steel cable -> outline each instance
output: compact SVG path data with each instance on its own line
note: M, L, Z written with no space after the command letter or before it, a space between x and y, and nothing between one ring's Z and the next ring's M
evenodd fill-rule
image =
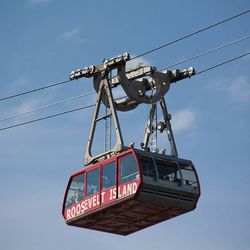
M22 92L7 96L3 97L0 98L0 101L4 101L5 100L14 98L20 96L24 95L38 91L53 87L67 83L71 81L72 80L65 80L67 81L63 81L55 83L54 83L44 86L37 88Z
M11 116L5 117L0 119L0 122L15 118L26 114L32 113L38 111L54 106L61 104L78 99L92 94L97 93L94 91L92 92L91 92L77 96L70 98L66 99L53 103L37 108L36 109L28 110L24 112L16 114Z
M191 57L187 59L182 60L172 65L170 65L160 70L162 71L181 64L192 60L195 59L199 58L203 56L214 52L224 48L232 45L245 40L250 38L250 35L243 37L228 43L222 45L217 47L201 53Z
M178 42L202 32L219 25L229 21L243 15L248 13L250 11L249 9L242 12L227 18L210 25L200 29L196 31L183 36L172 41L166 43L154 48L142 53L135 56L130 59L131 60L133 60L148 54L161 49L168 46Z
M78 111L81 110L93 107L97 104L93 104L91 105L85 106L71 110L58 113L44 117L43 117L25 122L19 123L9 126L1 128L0 127L0 131L6 130L17 127L32 123L44 120L55 117ZM233 58L217 64L210 67L202 70L196 73L196 76L203 73L231 62L237 60L250 54L250 52L247 52L243 54ZM123 98L125 97L120 97ZM118 97L117 99L119 99Z

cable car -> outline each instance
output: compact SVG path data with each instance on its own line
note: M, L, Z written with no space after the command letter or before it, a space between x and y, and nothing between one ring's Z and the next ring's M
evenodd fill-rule
M87 67L81 70L73 71L70 76L70 80L85 77L93 77L93 84L97 94L97 98L84 159L85 168L71 175L65 193L62 210L63 217L68 225L107 232L122 235L127 235L145 228L193 210L196 206L200 195L200 187L198 177L194 166L191 161L179 158L170 122L171 116L168 112L164 96L168 92L171 83L188 78L196 73L192 67L187 70L157 71L155 67L139 66L131 71L126 71L126 63L130 58L126 52L124 55L106 60L100 65ZM120 126L117 111L127 112L136 108L140 104L147 104L151 105L143 140L140 144L141 149L135 149L132 144L129 148L124 145ZM93 143L101 140L95 139L96 129L100 127L105 120L105 151L94 156L93 151ZM169 155L157 152L157 132L166 133L169 144ZM113 98L112 89L120 85L126 94L125 98L118 100ZM157 122L157 106L159 102L162 113L162 121ZM114 139L113 148L111 146L111 132L108 128L113 128ZM113 71L117 72L117 76L111 77ZM113 127L107 120L113 121ZM106 148L106 142L110 145ZM101 105L106 107L102 110Z
M124 151L117 154L105 160L89 166L71 175L65 193L62 211L65 221L69 225L122 235L127 235L163 221L167 220L195 209L200 193L200 187L198 177L194 166L191 161L162 154L149 152L133 148L129 148Z

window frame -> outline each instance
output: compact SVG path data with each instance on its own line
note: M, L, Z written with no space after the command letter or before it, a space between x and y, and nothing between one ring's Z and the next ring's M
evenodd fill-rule
M78 173L73 176L71 176L70 180L69 180L65 194L65 198L64 205L65 209L72 206L73 205L74 205L83 200L86 198L86 190L85 186L86 180L86 176L85 172L82 172ZM71 187L72 183L76 177L80 177L78 176L83 176L83 199L82 199L75 203L70 205L71 206L67 206L68 196L71 189Z
M86 198L97 194L100 194L101 186L101 182L100 178L101 174L100 165L98 165L98 166L87 171L86 170L85 183L86 189L85 187L86 196L85 196ZM95 192L89 195L88 192L88 174L94 171L95 171L98 170L98 190Z
M106 162L101 165L100 178L100 190L102 191L108 189L112 187L117 187L118 177L117 159L114 159L114 160L107 162ZM104 188L103 187L103 176L104 168L110 164L111 164L114 163L115 165L115 173L114 178L115 176L114 185Z
M122 170L121 162L124 157L127 157L131 155L133 158L134 159L137 171L136 173L139 177L139 180L141 180L141 172L137 157L133 151L132 152L130 151L131 152L126 152L126 154L120 155L118 158L118 168L119 166L118 175L118 186L130 182L137 180L136 178L132 180L122 182L121 180Z

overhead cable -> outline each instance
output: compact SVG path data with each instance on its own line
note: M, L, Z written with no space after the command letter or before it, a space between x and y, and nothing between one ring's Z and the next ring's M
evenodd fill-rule
M63 115L74 112L81 110L87 109L95 106L97 104L93 104L85 106L70 110L58 113L43 117L31 120L25 122L19 123L12 125L1 128L0 127L0 131L6 130L17 127L25 125L32 123L33 123L44 120ZM125 97L123 96L121 97L115 98L115 100L121 99Z
M0 122L15 118L23 115L31 113L45 109L51 107L61 104L78 99L92 94L97 93L94 91L92 92L86 93L81 95L66 99L53 103L47 105L34 109L28 110L24 112L20 113L10 116L2 118L0 118Z
M250 54L250 52L247 52L241 55L228 60L218 64L212 66L208 68L202 70L196 73L195 75L198 75L213 69L223 65L231 62L246 56Z
M93 105L90 105L78 108L72 110L66 111L59 113L58 113L44 117L43 117L36 119L20 123L19 123L9 126L1 128L0 127L0 131L6 130L8 129L17 127L32 123L48 119L50 118L59 116L74 112L85 109L90 108L95 106L95 104L91 104Z
M195 35L202 32L219 25L224 23L241 16L245 14L249 13L250 10L249 9L242 12L227 18L215 23L205 27L196 31L183 36L172 41L166 43L147 51L137 55L131 58L130 60L134 60L135 59L143 56L163 48L170 45L178 42ZM64 81L63 81L51 84L37 88L22 92L0 98L0 101L4 101L5 100L10 99L27 94L42 90L60 85L70 82L72 80L66 80Z
M81 110L93 107L97 104L90 104L92 105L85 106L78 108L51 115L43 117L25 122L19 123L9 126L1 128L0 127L0 131L1 131L17 127L32 123L48 119L59 116L67 114ZM250 54L250 52L247 52L243 54L228 60L218 64L212 66L208 68L202 70L196 73L196 75L198 75L206 72L215 68L219 67L223 65L239 59ZM123 98L122 96L121 98ZM119 99L118 97L117 99Z
M92 105L85 106L78 108L51 115L43 117L25 122L19 123L9 126L1 128L0 127L0 131L1 131L17 127L32 123L48 119L59 116L67 114L81 110L93 107L97 104L90 104ZM250 52L246 52L246 53L230 59L221 63L216 64L208 68L202 70L196 73L194 76L205 73L206 72L215 68L219 67L223 65L234 61L246 56L250 54ZM122 96L121 98L123 98ZM119 99L118 97L117 99Z
M249 13L250 10L249 9L242 12L227 18L215 23L205 27L196 31L183 36L172 41L166 43L154 48L142 53L135 56L130 59L130 60L134 60L135 59L146 55L153 52L161 49L168 46L178 42L195 35L202 32L219 25L229 21L233 19L237 18L245 14Z
M24 95L38 91L53 87L67 83L71 81L72 80L64 80L66 81L62 81L60 82L54 83L44 86L37 88L22 92L7 96L3 97L0 98L0 101L4 101L5 100L14 98L20 96Z
M58 113L44 117L43 117L25 122L19 123L9 126L1 128L0 127L0 131L6 130L17 127L32 123L48 119L59 116L74 112L85 109L90 108L95 106L97 104L93 104L91 105L85 106L71 110ZM239 59L246 56L250 54L250 52L247 52L243 54L228 60L218 64L212 66L208 68L202 70L198 72L194 76L204 73L208 71L226 64ZM123 98L122 96L121 98ZM118 97L117 99L119 99Z
M217 47L201 53L191 57L187 59L182 60L172 65L170 65L161 69L161 71L167 69L174 67L181 64L203 56L208 54L219 50L232 45L245 40L250 38L250 35L243 37L228 43L222 45Z

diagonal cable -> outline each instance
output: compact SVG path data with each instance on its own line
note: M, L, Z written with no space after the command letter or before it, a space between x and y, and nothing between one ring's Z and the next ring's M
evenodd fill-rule
M44 117L43 117L25 122L20 123L5 127L1 128L0 127L0 131L6 130L17 127L32 123L48 119L50 118L59 116L74 112L85 109L90 108L95 106L97 104L93 104L91 105L85 106L71 110L58 113ZM247 52L238 56L225 61L212 66L208 68L202 70L196 73L196 75L198 75L204 73L213 69L221 66L239 59L243 57L248 56L250 53L250 52ZM118 99L120 98L115 98ZM123 98L122 96L121 98Z
M12 125L1 128L0 127L0 131L2 131L17 127L37 122L48 119L55 117L56 117L67 114L81 110L87 109L95 106L97 104L93 104L85 106L70 110L58 113L43 117L31 120L25 122L19 123ZM122 96L122 97L115 98L115 100L121 99L125 97L126 96Z
M164 70L171 68L186 62L199 58L210 53L212 53L219 50L232 45L248 39L250 38L250 35L243 37L228 43L222 45L217 47L201 53L191 57L187 59L182 60L172 65L170 65L162 69L161 70L161 71Z
M229 63L241 58L246 56L250 54L250 52L247 52L231 59L225 61L212 66L202 70L196 73L195 75L198 75L211 70L221 66Z
M58 83L53 83L48 85L33 89L22 92L21 92L11 95L3 97L0 98L0 101L4 101L5 100L14 98L20 96L24 95L38 91L53 87L67 83L71 81L72 80L65 80L67 81L56 82Z
M32 123L48 119L50 118L59 116L74 112L85 109L90 108L95 106L95 104L91 104L93 105L90 105L78 108L71 110L58 113L44 117L43 117L36 119L20 123L5 127L1 128L0 127L0 131L6 130L8 129L17 127Z
M197 34L205 31L211 28L215 27L231 20L239 17L248 13L249 13L250 10L249 9L237 14L236 14L232 16L222 20L210 25L200 29L194 32L188 34L176 39L169 42L163 44L159 46L142 53L135 56L130 59L130 60L134 60L135 59L143 56L153 52L161 49L168 46L183 40L187 38L191 37Z
M24 112L16 114L11 116L5 117L0 119L0 122L15 118L23 115L31 113L45 109L51 107L58 105L75 100L92 94L97 93L94 91L92 92L91 92L77 96L70 98L66 99L53 103L47 105L34 109L28 110Z

